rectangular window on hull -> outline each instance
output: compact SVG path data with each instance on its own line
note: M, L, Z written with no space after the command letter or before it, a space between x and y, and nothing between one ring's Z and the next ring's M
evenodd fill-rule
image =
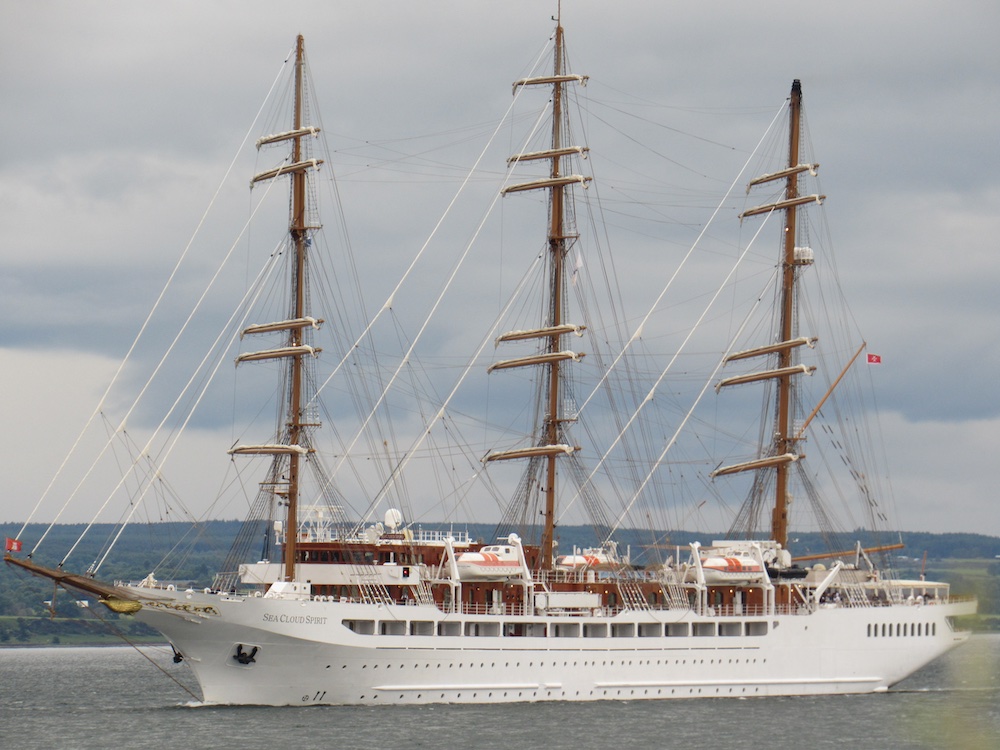
M553 626L553 631L554 637L579 637L580 633L580 623L555 623Z
M343 620L342 624L353 632L363 635L372 635L375 631L375 625L374 621L368 620Z
M468 636L500 636L500 622L467 622L465 625L465 634Z
M612 637L620 638L623 637L633 637L635 633L635 627L633 623L612 623Z
M738 622L723 622L719 624L719 636L740 636L742 633L742 623Z
M640 623L638 627L638 635L641 637L661 637L663 634L663 626L659 623Z

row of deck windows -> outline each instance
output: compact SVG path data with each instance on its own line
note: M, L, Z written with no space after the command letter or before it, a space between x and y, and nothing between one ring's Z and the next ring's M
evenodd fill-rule
M298 561L305 563L340 563L373 564L376 559L375 553L371 551L347 550L299 550ZM378 564L384 564L393 562L399 564L425 564L425 554L419 553L385 551L378 554Z
M457 636L510 637L603 638L662 637L762 636L768 633L768 623L764 621L677 623L637 623L575 622L476 622L446 621L436 623L432 621L366 620L345 620L342 625L361 635L384 635Z
M936 635L936 623L873 623L868 625L867 632L868 637L898 637L921 636L932 636Z

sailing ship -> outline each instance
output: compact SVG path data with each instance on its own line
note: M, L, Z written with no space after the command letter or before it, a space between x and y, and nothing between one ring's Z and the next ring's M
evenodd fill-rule
M952 596L946 583L893 578L873 563L877 550L857 546L808 559L792 557L788 528L791 473L806 463L803 447L809 420L797 421L796 380L812 370L797 354L817 341L796 331L796 285L813 262L812 252L798 243L797 215L824 196L799 192L799 177L818 168L799 157L801 85L795 80L788 105L789 141L787 165L750 183L781 188L778 199L744 211L740 218L783 216L777 330L765 345L727 355L725 363L767 361L767 367L719 380L719 390L751 382L776 386L759 457L715 469L713 477L753 474L750 507L758 509L765 494L774 499L768 538L738 532L704 546L694 541L668 560L642 566L619 550L590 476L580 469L570 375L585 354L570 347L587 327L574 319L567 304L575 273L573 195L591 181L570 167L587 149L569 143L564 108L568 90L587 81L567 70L562 23L556 23L552 72L516 81L515 92L542 86L549 94L552 113L549 147L511 156L511 169L542 164L545 176L504 187L502 193L541 192L547 203L543 315L539 325L511 330L497 337L497 347L532 347L531 353L497 360L488 369L537 372L536 428L526 443L488 452L484 466L526 466L499 533L485 542L453 527L432 531L411 523L398 508L387 508L378 522L341 523L335 499L325 505L303 491L306 474L319 470L315 334L325 323L309 306L315 216L310 181L324 163L310 154L317 132L304 105L305 59L302 37L296 44L292 127L258 142L291 147L283 165L253 177L254 184L290 179L289 292L285 319L245 327L245 338L278 337L278 345L241 354L238 363L279 362L285 389L275 438L269 442L235 445L230 454L263 457L270 462L255 510L213 585L199 589L158 582L153 574L138 582L103 582L91 572L74 574L8 551L6 562L97 597L109 608L155 627L173 646L174 661L190 666L206 704L348 705L616 700L868 693L885 690L966 639L953 620L976 611L975 601ZM577 479L577 495L594 511L601 537L595 546L558 554L558 484L567 476ZM264 553L248 551L264 536Z

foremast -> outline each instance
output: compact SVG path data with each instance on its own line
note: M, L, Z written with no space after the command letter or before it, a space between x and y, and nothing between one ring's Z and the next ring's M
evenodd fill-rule
M322 160L307 158L307 139L318 135L319 128L305 124L305 64L304 39L300 34L296 41L294 79L293 130L260 138L256 146L289 141L291 146L290 160L282 166L256 175L251 184L288 174L291 180L290 195L289 241L293 253L291 275L290 317L286 320L273 323L250 325L243 334L282 332L286 338L282 347L244 354L238 357L238 362L283 359L288 361L285 415L278 442L264 445L242 445L230 450L234 454L273 455L271 478L276 480L284 474L285 479L277 493L284 501L283 579L294 582L296 571L298 531L298 509L304 460L312 450L307 428L318 426L305 420L305 407L308 401L305 391L306 369L304 357L317 355L321 350L306 343L311 331L324 321L309 316L307 305L307 266L311 232L320 227L311 225L307 186L308 173L318 168Z
M800 268L812 263L811 250L797 247L797 208L809 203L821 203L825 195L799 195L798 176L805 171L815 172L819 164L800 164L800 141L802 96L800 80L794 79L789 100L789 142L787 167L775 173L764 175L751 181L747 188L780 180L785 180L784 198L778 201L754 207L741 214L740 218L782 211L784 215L778 328L774 344L730 355L726 361L774 355L778 365L772 369L722 380L718 387L771 379L777 380L773 438L764 455L755 460L718 469L711 476L717 476L746 471L771 470L775 471L774 494L771 516L771 534L774 541L786 547L788 533L789 476L792 464L804 457L799 451L801 436L793 433L793 397L794 379L797 375L810 374L816 368L796 363L796 353L802 345L813 346L815 337L797 337L795 329L796 284Z
M553 75L523 79L514 83L514 87L552 86L552 119L551 148L544 151L516 154L507 161L511 164L528 161L543 160L549 162L549 177L504 188L504 193L541 189L549 191L549 217L547 235L549 262L548 295L548 318L540 328L524 331L512 331L499 337L498 342L537 339L542 343L539 354L495 363L489 370L526 366L539 366L547 368L541 429L538 443L532 447L489 453L487 461L527 458L544 460L544 476L542 491L544 498L542 535L540 543L539 564L542 569L552 569L557 491L558 459L574 452L577 448L567 444L564 423L571 420L562 412L563 388L562 364L568 360L579 361L585 354L564 349L563 337L570 333L579 333L584 327L567 322L564 301L567 275L566 260L570 245L575 236L567 232L566 207L568 189L575 184L586 184L591 178L564 172L563 159L585 151L581 147L564 145L566 86L586 82L586 77L566 73L562 23L556 22Z

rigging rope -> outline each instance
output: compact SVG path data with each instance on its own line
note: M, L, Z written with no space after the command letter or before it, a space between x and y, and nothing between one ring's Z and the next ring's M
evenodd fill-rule
M130 468L129 473L135 467L143 456L148 456L147 451L195 379L214 351L218 351L220 355L226 351L239 334L235 331L245 323L250 307L242 305L251 296L249 292L256 288L258 296L263 289L263 285L256 282L267 278L277 265L276 260L280 254L276 252L270 256L271 263L266 264L236 310L225 323L196 369L175 400ZM202 387L188 411L179 429L168 442L165 450L156 465L159 472L165 465L202 400L224 360L219 355L214 367L203 382ZM125 521L121 525L112 543L94 570L94 573L104 561L141 503L135 502ZM127 478L127 472L108 496L98 513L104 509ZM232 328L233 332L229 344L217 350L218 343L226 332ZM146 484L138 499L141 501L152 486L154 476ZM241 324L233 327L232 324L240 309L244 310ZM235 241L219 269L219 273L235 247ZM206 293L218 276L218 272L206 289ZM184 327L191 320L190 316Z
M93 412L86 422L58 468L29 514L17 535L18 539L32 520L77 449L93 422L102 411L112 389L117 382L154 316L192 247L217 199L234 168L240 155L256 128L256 124L267 101L270 97L282 76L282 71L290 58L286 58L279 70L254 119L246 133L208 205L169 276L126 354L98 402ZM52 521L29 553L29 558L37 551L53 527L60 519L79 489L79 485L63 504ZM93 520L81 533L80 540L95 521Z
M62 566L75 549L117 492L122 486L143 456L147 456L147 452L203 366L209 359L218 343L236 316L235 311L223 327L188 381L182 389L172 405L155 429L147 442L129 468L123 475L82 532L76 543L72 546L60 563ZM137 407L142 397L147 391L156 375L164 365L166 358L176 345L193 318L198 309L229 259L236 246L253 217L251 216L244 228L231 246L216 272L210 280L198 302L178 332L170 345L127 412L118 429L122 430L127 419ZM96 467L97 463L107 450L114 438L113 434L69 498L73 498ZM195 403L199 403L222 361L220 357L211 375L203 385L202 391ZM180 435L174 437L160 466L164 464L172 449L179 439ZM257 279L266 278L265 271L274 268L275 264L271 263L263 268ZM184 422L185 426L190 420L194 406ZM241 305L246 301L250 294L249 290L241 301ZM140 498L144 496L150 485L148 483ZM274 252L271 257L273 261L278 255ZM124 525L118 534L123 530Z
M503 195L502 190L497 192L469 241L458 258L431 309L376 402L334 468L334 474L348 458L350 451L362 437L379 407L384 401L403 368L407 366L414 350L468 256L493 209ZM507 111L495 129L443 214L377 314L372 319L350 349L350 354L368 334L381 315L392 307L393 300L421 258L471 179L518 101L520 94L520 88L515 94ZM415 452L423 443L433 427L442 417L448 405L469 372L473 369L476 359L492 337L492 331L483 341L451 392L436 414L401 460L370 504L369 514L387 492ZM341 361L317 390L314 400L349 358L349 353ZM540 115L532 132L542 123ZM504 185L510 180L509 170ZM499 324L499 315L493 329Z
M201 697L199 696L141 650L137 644L129 639L127 635L120 629L109 621L98 615L95 609L88 607L87 610L100 622L112 631L157 669L192 697L196 701L201 701Z
M681 262L619 353L579 408L578 414L582 413L636 340L641 337L643 329L691 257L738 183L770 131L783 113L785 107L784 102L756 146L731 184ZM761 225L711 299L689 333L648 392L588 476L586 484L591 484L594 477L633 424L646 403L652 400L655 391L670 370L693 335L696 328L708 313L751 248L767 220ZM638 497L638 491L629 502L612 529L616 530ZM640 491L646 485L666 454L664 450L640 486ZM580 496L580 489L561 510L560 519L567 513ZM676 434L668 444L668 450L676 438ZM704 389L698 399L705 393Z

